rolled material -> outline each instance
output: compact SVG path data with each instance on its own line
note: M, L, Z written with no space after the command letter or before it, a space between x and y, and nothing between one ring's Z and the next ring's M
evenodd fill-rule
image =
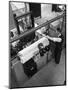
M43 37L37 41L26 48L25 48L19 52L18 52L17 56L18 55L21 61L21 63L25 63L26 62L31 58L33 57L35 52L39 52L38 45L40 43L41 43L45 46L44 47L49 45L49 42L47 38Z

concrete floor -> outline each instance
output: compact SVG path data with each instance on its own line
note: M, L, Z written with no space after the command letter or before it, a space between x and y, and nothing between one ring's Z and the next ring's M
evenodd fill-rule
M65 49L63 49L62 52L60 62L57 66L57 64L55 64L54 60L52 60L45 66L39 71L30 79L25 83L24 84L22 87L26 87L39 86L53 85L63 85L65 80Z

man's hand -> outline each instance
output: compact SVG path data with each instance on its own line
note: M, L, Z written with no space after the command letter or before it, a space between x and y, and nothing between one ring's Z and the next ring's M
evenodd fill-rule
M51 37L47 35L48 36L44 36L50 40L54 41L55 42L61 42L63 40L60 38Z
M63 40L60 38L53 38L53 41L56 42L61 42Z

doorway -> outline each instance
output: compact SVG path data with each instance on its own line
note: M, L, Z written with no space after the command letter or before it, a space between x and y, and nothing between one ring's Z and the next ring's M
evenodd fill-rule
M32 14L34 18L41 17L41 4L39 3L29 3L29 7L31 12L32 10Z

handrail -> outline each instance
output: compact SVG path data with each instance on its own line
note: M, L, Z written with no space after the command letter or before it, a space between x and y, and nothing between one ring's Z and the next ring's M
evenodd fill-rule
M65 13L63 13L63 14L56 17L42 24L41 25L31 29L31 30L26 31L26 32L19 36L11 40L10 39L10 43L11 43L17 40L22 38L23 36L23 38L29 34L33 32L34 32L42 27L47 25L59 19L64 17L65 15Z

